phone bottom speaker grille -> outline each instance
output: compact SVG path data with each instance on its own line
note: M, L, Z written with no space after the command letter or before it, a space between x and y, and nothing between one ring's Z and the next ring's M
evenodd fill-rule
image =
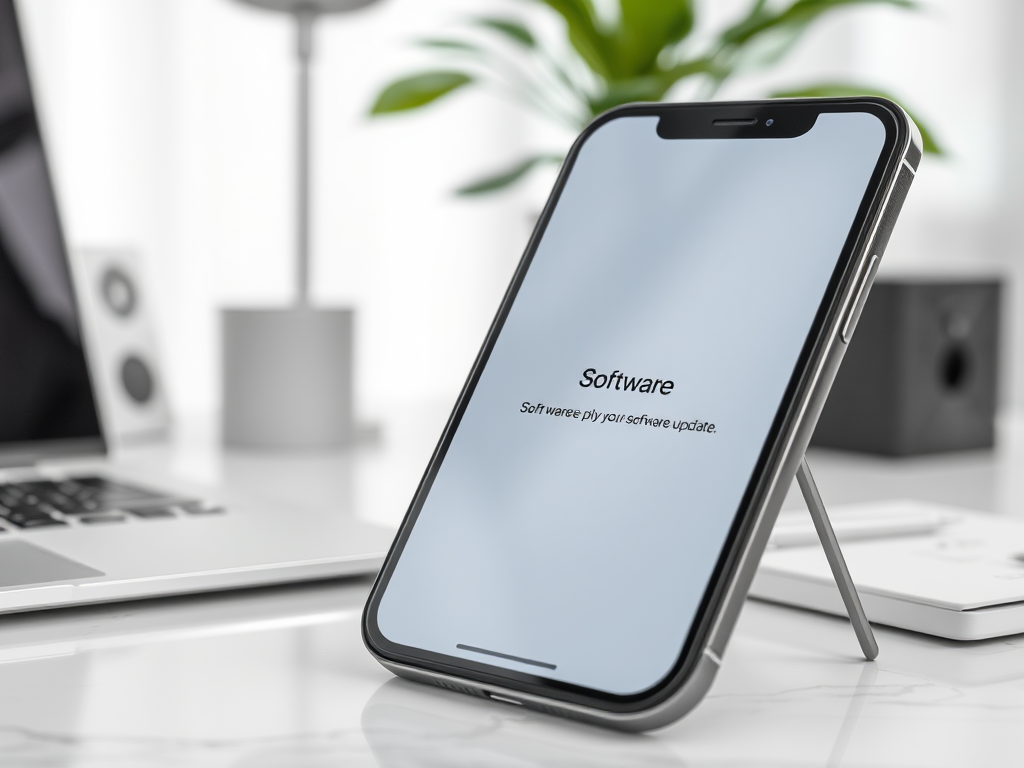
M457 684L441 680L433 679L431 682L435 685L442 688L456 692L481 698L487 698L482 692L470 687Z

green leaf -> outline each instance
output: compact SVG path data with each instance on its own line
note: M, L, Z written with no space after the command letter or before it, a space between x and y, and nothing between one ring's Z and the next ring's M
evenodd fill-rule
M464 41L449 39L429 38L418 41L419 45L424 47L438 49L477 53L483 51L480 47L471 43Z
M602 95L591 98L588 103L592 117L620 105L641 101L648 102L660 101L671 84L661 77L652 76L635 78L628 80L614 80L609 82L605 91Z
M776 92L771 94L771 98L801 98L871 96L885 98L900 103L898 99L881 90L853 84L831 83L824 83L800 88ZM935 139L933 134L920 119L907 110L917 126L921 134L924 153L940 156L944 156L948 153Z
M885 5L911 10L920 7L914 0L797 0L785 8L777 12L767 9L767 4L762 0L756 0L746 18L726 29L719 38L722 45L731 46L742 45L752 38L767 31L782 27L793 27L802 30L823 15L844 6Z
M799 26L789 25L774 28L770 31L751 38L742 45L731 50L726 56L731 76L743 72L760 71L770 69L785 57L803 37L807 29Z
M506 19L487 17L482 17L475 19L475 24L497 32L516 43L528 48L536 48L537 42L534 36L526 26L517 21Z
M617 26L605 29L601 27L592 0L538 0L562 16L567 25L569 40L588 66L600 77L609 80L627 80L656 73L659 54L667 47L680 41L692 31L694 19L692 0L620 0L620 16Z
M719 34L716 56L716 88L739 70L765 68L777 62L800 40L810 26L823 16L841 8L883 5L908 10L915 10L920 7L916 0L795 0L781 9L765 0L754 0L746 16Z
M556 164L563 160L563 156L548 154L528 158L499 173L484 178L455 190L458 196L472 196L501 190L517 182L538 165L551 163Z
M590 0L538 0L562 16L567 25L568 35L570 42L589 67L598 75L607 78L615 75L615 63L611 40L598 26L595 12ZM663 0L651 0L658 3Z
M615 70L618 77L635 77L648 74L656 69L658 57L665 48L682 40L693 30L694 14L691 0L619 0L621 16L615 40L616 55Z
M410 76L394 81L382 90L371 110L371 115L378 115L417 109L433 102L451 92L473 82L473 78L465 73L454 71L433 71Z
M682 62L659 72L659 76L664 82L666 92L677 82L686 78L697 75L716 75L715 63L712 59L700 58Z
M690 61L680 63L666 70L657 70L654 74L627 79L607 81L607 85L602 93L590 97L587 102L592 117L620 105L636 102L657 102L665 98L667 92L679 81L691 76L715 74L709 59L695 59Z

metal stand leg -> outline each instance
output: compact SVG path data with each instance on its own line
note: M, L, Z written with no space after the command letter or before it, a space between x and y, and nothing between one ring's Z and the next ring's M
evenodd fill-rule
M824 505L805 458L796 472L796 477L823 548L864 655L867 660L874 660L878 654L878 648L872 629L864 611L857 591L851 577L829 519Z

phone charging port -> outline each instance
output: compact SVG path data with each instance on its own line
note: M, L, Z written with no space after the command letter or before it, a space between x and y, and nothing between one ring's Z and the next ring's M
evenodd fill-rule
M522 702L511 698L489 692L485 691L487 697L493 700L512 705L523 706Z

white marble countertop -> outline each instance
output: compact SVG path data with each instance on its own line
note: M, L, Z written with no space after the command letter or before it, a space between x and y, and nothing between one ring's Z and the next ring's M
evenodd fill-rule
M697 710L675 726L644 736L622 735L394 679L365 652L360 639L359 616L368 580L182 598L9 617L0 622L0 766L104 766L204 766L511 766L991 766L1020 764L1020 727L1024 713L1024 640L1018 638L965 645L879 628L880 655L875 663L862 662L850 626L843 620L756 602L748 603L713 690Z
M397 680L376 664L361 645L359 618L369 579L345 581L0 617L0 766L135 766L236 766L245 768L327 766L868 766L1017 765L1023 763L1020 731L1024 716L1024 636L964 644L878 627L879 660L864 663L847 620L749 601L713 689L699 708L680 723L651 735L627 736ZM298 501L323 504L339 498L379 519L398 520L433 438L426 438L444 417L441 409L414 430L385 432L385 451L279 459L256 455L225 456L191 446L182 454L140 453L209 482L248 483L267 493L289 494L287 479L303 478ZM827 504L907 495L1013 514L1022 495L1014 471L1017 444L1007 437L1000 452L897 462L820 453L810 457ZM270 465L276 465L275 488L260 488ZM386 489L375 488L394 471Z

